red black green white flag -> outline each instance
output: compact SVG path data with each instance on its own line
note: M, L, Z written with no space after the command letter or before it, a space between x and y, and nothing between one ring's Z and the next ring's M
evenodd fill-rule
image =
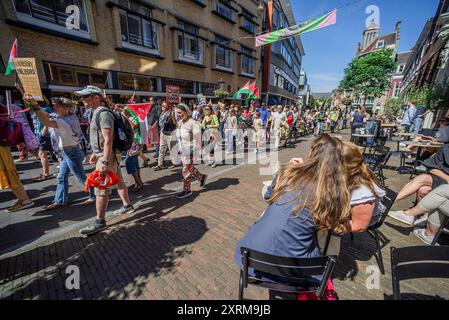
M11 49L7 66L6 70L5 75L9 75L13 73L14 72L15 74L14 59L17 58L17 39L15 39Z

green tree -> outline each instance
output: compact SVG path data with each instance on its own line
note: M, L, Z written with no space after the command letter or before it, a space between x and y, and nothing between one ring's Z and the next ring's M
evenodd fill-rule
M381 97L390 86L391 75L395 69L396 64L393 58L393 53L392 49L386 49L388 50L377 51L353 60L345 70L344 77L339 86L339 90L352 90L354 94L363 96L362 105L364 105L366 100L369 96Z
M401 111L401 106L402 104L400 99L398 98L391 98L387 100L384 107L384 111L387 116L392 117L396 117L400 115Z

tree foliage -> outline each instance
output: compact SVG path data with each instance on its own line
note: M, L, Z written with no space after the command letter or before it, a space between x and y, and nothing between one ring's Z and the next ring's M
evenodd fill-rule
M387 116L391 117L395 117L399 116L401 112L401 108L402 104L400 99L398 98L391 98L387 100L384 107L384 112Z
M345 70L344 79L341 81L339 89L342 90L352 90L354 94L363 96L364 100L369 96L379 97L383 95L386 90L390 87L390 82L391 76L395 69L396 64L392 56L393 54L392 48L380 51L374 52L362 57L354 59Z

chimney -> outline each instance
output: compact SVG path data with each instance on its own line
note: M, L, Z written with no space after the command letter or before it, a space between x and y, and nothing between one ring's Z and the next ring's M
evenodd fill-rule
M357 55L359 55L362 49L362 46L360 42L358 42L357 51Z

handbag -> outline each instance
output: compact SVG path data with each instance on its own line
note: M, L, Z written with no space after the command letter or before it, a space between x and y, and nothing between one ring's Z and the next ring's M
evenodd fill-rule
M0 146L14 146L24 142L24 137L21 123L13 120L8 120L0 117Z

